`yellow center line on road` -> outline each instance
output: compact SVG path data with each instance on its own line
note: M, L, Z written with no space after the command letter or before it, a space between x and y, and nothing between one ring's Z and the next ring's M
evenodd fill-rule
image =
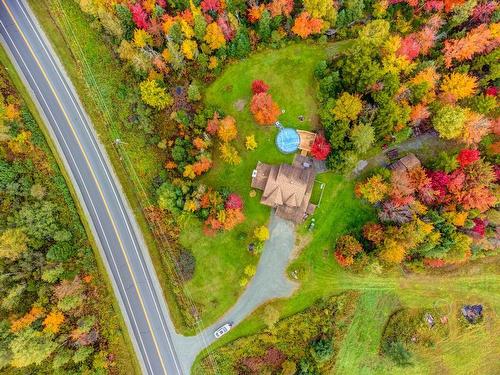
M40 62L33 50L24 33L17 22L10 8L7 4L5 0L1 0L6 9L34 59L48 84L77 142L87 164L98 190L105 207L107 213L111 222L126 262L143 311L148 325L149 330L152 336L156 350L158 354L164 373L167 374L166 368L158 345L157 340L147 313L145 307L141 294L127 255L120 235L117 229L116 224L112 216L108 205L105 198L100 184L97 179L94 171L86 153L78 137L74 127L55 90Z

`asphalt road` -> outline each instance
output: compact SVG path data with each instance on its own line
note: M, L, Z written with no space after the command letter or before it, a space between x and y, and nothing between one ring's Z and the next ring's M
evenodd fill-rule
M98 143L89 121L70 83L32 15L21 0L0 0L0 36L40 108L73 181L83 207L86 211L107 267L117 297L122 309L144 373L172 375L186 373L182 368L172 342L172 326L160 288L145 246L139 231L102 149Z

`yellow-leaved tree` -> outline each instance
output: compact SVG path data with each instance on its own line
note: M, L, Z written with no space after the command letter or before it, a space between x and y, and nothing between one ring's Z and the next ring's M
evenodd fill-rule
M207 26L206 30L206 34L204 38L205 42L207 43L211 50L216 50L222 47L226 44L226 41L223 33L219 26L216 22L212 22Z

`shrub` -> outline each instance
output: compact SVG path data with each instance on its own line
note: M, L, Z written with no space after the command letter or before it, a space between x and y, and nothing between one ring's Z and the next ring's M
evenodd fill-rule
M256 228L255 227L254 234L255 238L260 242L263 242L269 239L269 231L267 227L263 225Z

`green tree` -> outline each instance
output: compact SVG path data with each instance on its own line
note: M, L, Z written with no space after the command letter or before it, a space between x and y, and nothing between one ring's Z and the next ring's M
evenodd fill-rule
M257 26L257 33L262 41L267 42L271 35L271 31L272 33L270 22L271 24L271 19L270 12L266 9L262 14Z
M54 352L58 345L52 341L49 335L36 331L31 328L26 328L17 334L15 338L11 342L9 346L12 353L11 366L18 368L26 367L34 364L39 365L45 360Z
M188 92L188 97L189 101L193 102L198 101L202 98L201 97L199 86L196 82L192 82L189 86L188 89L187 94Z
M55 262L64 262L72 258L76 254L76 250L73 245L67 242L58 242L50 247L46 255L47 260Z
M45 281L49 283L54 283L59 280L65 271L64 267L61 265L56 266L58 267L50 268L44 270L41 277L43 281Z
M9 324L6 320L2 320L4 321L0 321L0 370L6 367L10 364L11 360L11 353L9 348L9 344L11 339Z
M56 370L64 366L70 362L74 353L70 350L68 349L64 349L62 350L56 354L52 362L52 368Z
M169 40L167 43L167 47L170 57L169 56L169 61L173 68L177 71L181 71L183 68L185 64L184 60L184 56L178 44L176 44L173 40Z
M178 198L175 187L169 182L164 182L157 191L158 200L158 204L160 208L168 211L172 213L177 213L180 211L176 203Z
M205 19L202 14L197 14L194 18L194 31L195 37L198 41L203 42L206 33L207 23Z
M0 189L5 189L8 185L16 180L18 176L18 174L12 164L11 164L7 162L2 159L0 159Z
M316 361L320 363L330 359L333 354L333 350L332 341L324 338L322 338L315 341L311 344L311 354Z
M248 32L245 27L240 27L235 37L231 43L228 48L228 55L232 57L241 58L248 56L251 51L251 46L249 37Z
M140 87L141 97L144 102L154 108L161 110L172 104L173 100L170 94L168 94L165 88L159 86L157 81L149 79L140 83Z
M32 204L26 203L15 216L15 222L18 227L22 227L29 239L29 242L31 246L37 249L44 245L48 238L53 238L54 235L60 228L56 218L59 212L55 203L48 201L42 202L38 201Z
M462 108L457 106L445 105L438 110L432 120L433 127L439 132L441 138L448 139L452 139L457 138L461 135L464 128L465 123L466 119L466 110Z
M375 133L373 127L367 124L359 124L352 128L350 137L357 152L362 154L369 150L373 144L375 140Z
M123 32L123 36L126 40L130 41L132 39L135 26L132 16L131 12L127 6L121 4L117 4L115 10L116 8L116 13L121 24Z
M6 258L12 260L18 259L20 255L28 249L27 242L28 242L28 238L21 228L17 228L5 230L0 236L0 258Z
M83 346L78 349L74 354L72 360L76 363L81 363L85 361L93 352L94 350L92 347L88 346Z

